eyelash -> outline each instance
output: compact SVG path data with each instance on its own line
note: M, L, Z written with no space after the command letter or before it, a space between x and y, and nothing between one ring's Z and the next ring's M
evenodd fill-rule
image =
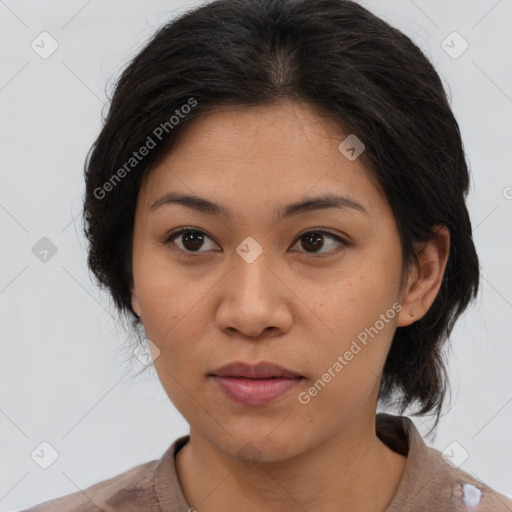
M319 234L335 240L342 246L340 249L323 253L316 253L312 252L298 251L309 256L323 257L325 255L330 255L338 252L349 244L342 238L328 231L321 229L311 229L300 234L294 242L294 246L302 238L310 234ZM176 238L185 233L196 233L201 235L205 235L212 240L214 239L205 232L196 228L181 228L179 230L169 234L162 243L166 246L170 245ZM197 255L205 254L207 251L186 251L176 246L171 249L181 251L185 257L197 257Z

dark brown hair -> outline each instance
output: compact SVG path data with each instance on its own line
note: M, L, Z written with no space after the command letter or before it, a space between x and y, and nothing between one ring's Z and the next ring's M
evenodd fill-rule
M334 118L347 133L354 133L366 146L361 160L387 198L399 225L404 269L417 262L413 242L434 237L433 226L440 223L449 227L451 242L449 257L441 288L429 311L412 325L397 328L385 365L380 390L380 401L400 406L402 411L415 402L420 406L416 414L435 413L438 423L448 385L442 348L456 321L478 291L479 264L472 237L471 224L465 202L469 184L469 174L459 130L440 79L431 63L411 39L355 2L347 0L217 0L188 11L163 26L127 66L117 82L102 130L89 153L85 166L84 232L89 242L88 264L101 286L108 289L119 312L131 320L135 329L138 321L131 307L133 222L140 182L172 147L179 135L196 119L217 108L277 105L280 100L290 99L311 104L319 114ZM143 158L137 150L152 146Z

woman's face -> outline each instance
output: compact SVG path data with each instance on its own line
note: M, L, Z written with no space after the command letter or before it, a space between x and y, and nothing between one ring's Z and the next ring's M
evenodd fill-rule
M337 148L346 136L335 123L321 118L303 104L285 102L282 106L211 113L193 124L163 162L154 169L140 190L135 217L133 261L133 309L141 312L146 335L161 350L154 364L166 393L196 433L233 457L251 445L260 460L279 460L304 452L343 431L372 427L383 366L396 327L412 322L400 305L401 247L395 220L388 203L371 182L359 158ZM217 370L228 363L244 362L250 365L263 361L279 364L302 378L253 380L215 377ZM170 193L189 195L219 206L198 208L160 199ZM293 204L328 195L341 197L337 206L290 208ZM273 386L288 390L271 399ZM173 233L185 228L189 231L172 238Z

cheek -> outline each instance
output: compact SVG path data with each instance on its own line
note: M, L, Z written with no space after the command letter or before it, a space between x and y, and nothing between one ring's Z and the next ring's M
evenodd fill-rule
M175 368L179 364L188 364L188 358L193 365L194 358L198 349L196 340L202 339L204 330L209 321L203 309L205 304L204 295L194 291L187 291L182 289L181 293L165 286L161 282L147 294L143 296L143 303L145 308L144 323L147 337L157 344L164 359L168 360Z
M200 297L197 293L184 291L180 293L170 289L161 279L153 288L148 290L143 300L145 308L144 325L147 337L156 344L160 351L158 358L154 362L155 369L163 388L170 399L190 422L189 415L193 413L192 409L198 405L190 397L200 396L203 379L204 362L209 356L207 347L201 347L200 340L204 339L204 330L207 320L201 313L201 304Z
M372 371L375 375L380 372L396 328L397 308L401 307L397 303L396 289L398 282L398 264L391 268L384 257L362 259L357 266L352 267L349 278L341 278L330 286L328 290L323 289L319 291L315 309L321 322L316 322L322 341L317 347L316 358L317 362L316 369L320 375L327 371L333 364L338 356L346 355L347 365L344 369L344 374L351 374L351 378L346 380L357 385L362 373L353 372L352 367L365 368L366 378L372 378Z
M148 328L150 329L155 340L165 343L173 339L175 333L182 332L186 327L189 331L198 324L189 320L200 308L201 300L209 289L208 284L187 272L182 271L166 257L164 251L159 249L141 256L138 267L134 268L137 294L144 311L144 325L149 336Z
M342 418L353 413L372 393L376 393L380 385L380 377L395 329L396 310L392 308L393 299L385 300L374 291L374 296L369 300L360 288L355 292L348 293L338 297L337 307L330 310L325 321L331 330L323 329L324 335L318 336L318 343L313 349L304 347L309 352L314 365L314 370L299 403L315 416L325 417L325 414L331 414L333 407Z
M155 362L155 367L162 377L166 376L166 381L171 387L180 385L167 375L167 371L180 382L191 382L204 358L209 356L210 346L201 346L201 340L205 341L205 332L212 324L212 313L209 309L209 298L213 292L216 281L201 275L194 275L189 271L179 270L176 265L172 266L167 262L159 262L154 259L139 269L137 293L144 312L143 318L146 335L160 350L159 358Z
M347 279L341 279L331 285L328 290L324 289L319 290L317 308L320 317L331 330L332 335L337 335L344 339L356 337L361 331L375 323L392 305L396 299L395 288L396 288L392 270L384 268L380 271L373 265L367 265L369 267L358 272L351 272L351 277Z

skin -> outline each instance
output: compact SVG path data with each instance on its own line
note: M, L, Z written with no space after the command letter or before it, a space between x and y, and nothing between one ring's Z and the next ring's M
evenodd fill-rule
M395 219L386 198L376 188L359 158L351 162L337 148L347 135L331 120L326 120L305 104L284 102L277 106L217 111L201 118L186 130L176 146L150 174L140 189L136 210L133 244L133 310L141 314L147 336L160 351L154 362L160 381L172 402L190 425L190 440L177 454L177 471L187 502L200 512L267 511L384 510L391 501L404 470L406 458L390 449L376 437L375 420L380 378L395 329L412 323L426 314L438 292L448 257L449 231L441 225L436 240L418 245L419 265L409 270L403 288L399 287L402 266L400 241ZM240 360L248 362L271 361L306 377L297 388L265 406L248 406L235 403L221 391L207 374L227 363ZM403 307L306 406L298 402L298 393L308 390L349 347L358 334L378 320L396 301ZM347 194L362 204L368 213L332 208L309 211L278 221L273 212L282 205L326 192ZM228 207L234 213L232 218L204 213L173 203L150 211L150 205L170 190L197 195ZM206 234L203 244L187 244L183 236L165 245L165 237L182 226L201 230ZM264 251L250 264L235 249L250 235ZM345 246L325 235L317 245L309 246L302 233L317 228L329 231L349 242ZM243 461L237 454L242 448L253 453L251 464Z

